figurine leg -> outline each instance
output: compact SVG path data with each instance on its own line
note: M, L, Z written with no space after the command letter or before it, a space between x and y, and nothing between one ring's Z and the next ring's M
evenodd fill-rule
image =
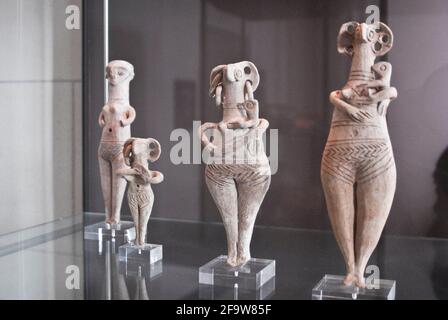
M125 168L123 155L121 153L112 161L112 180L111 203L111 211L110 220L112 224L118 224L120 221L120 217L121 209L123 198L125 191L127 182L124 178L116 174L115 174L118 169Z
M371 254L377 245L391 208L394 196L396 185L396 169L394 165L385 172L373 179L358 185L357 189L356 236L355 248L356 256L356 274L357 278L356 285L360 287L365 287L364 276L364 272Z
M227 238L228 256L227 263L232 266L237 266L237 251L236 246L238 238L238 199L237 190L233 179L217 172L218 171L207 166L206 169L206 183L210 192L221 215L225 229Z
M138 242L138 245L143 245L146 243L146 239L147 227L151 213L153 204L153 199L151 199L151 202L147 205L139 210L139 225L138 227L139 231L138 233L139 237L137 238Z
M110 162L98 157L99 163L101 187L103 195L105 209L106 219L106 223L110 223L111 214L112 210L111 205L111 184L112 168Z
M138 241L140 237L140 227L139 229L140 224L139 213L139 209L138 204L130 199L129 192L128 193L128 203L133 221L134 221L134 225L136 234L135 242L133 242L137 245L139 244Z
M250 244L257 215L262 202L269 188L271 178L270 174L257 177L254 181L246 182L237 182L238 196L238 233L237 254L238 252L237 264L242 265L251 259L250 248Z
M343 282L347 285L353 284L356 279L355 272L354 238L354 217L355 213L354 202L354 193L353 184L345 182L327 173L321 172L321 178L323 187L328 211L335 237L342 252L345 261L347 274Z

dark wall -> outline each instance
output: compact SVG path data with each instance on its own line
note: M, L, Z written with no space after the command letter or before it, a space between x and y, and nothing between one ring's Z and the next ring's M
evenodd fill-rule
M97 158L97 150L100 139L101 132L97 120L104 103L104 79L105 75L103 57L104 57L103 48L103 1L93 1L83 0L83 122L83 167L84 211L104 212L104 207L100 184L98 163Z
M448 2L441 0L424 1L410 0L388 1L389 21L396 38L395 45L388 57L394 68L392 81L398 89L399 97L391 106L389 116L389 126L397 162L398 178L397 191L392 213L387 227L389 232L405 234L426 234L432 236L448 236L448 198L447 187L448 165L446 159L448 143L448 107L447 103L448 91L448 34L445 29L448 18Z
M425 2L402 0L387 1L261 0L254 1L218 0L134 0L130 2L110 0L110 59L126 59L135 65L136 76L131 85L131 104L136 108L137 118L132 126L133 136L154 137L162 143L162 158L152 166L166 175L165 182L155 187L156 199L153 215L159 217L206 221L221 221L204 183L202 165L173 165L168 154L176 142L170 141L170 134L174 128L184 128L192 135L192 120L217 121L220 115L208 95L208 80L210 69L219 64L250 60L256 64L261 74L261 84L255 95L260 102L261 116L269 120L272 129L279 129L278 171L272 178L272 184L260 211L257 224L316 229L328 229L329 225L319 177L321 155L327 136L333 107L328 101L328 94L344 84L348 76L350 60L336 52L336 37L342 23L353 20L362 21L366 19L365 8L373 3L382 7L382 19L387 22L395 33L395 46L388 57L394 68L392 83L398 89L399 98L391 104L389 119L390 133L396 156L398 175L397 193L386 230L388 234L446 236L448 228L445 216L448 211L446 189L447 155L436 163L446 148L448 129L445 124L448 112L445 108L448 58L441 44L448 43L447 35L443 27L448 15L448 2L434 0ZM88 107L89 154L87 161L87 210L103 212L95 152L101 133L95 121L101 107L100 103ZM438 188L433 180L434 172L437 178ZM125 202L122 212L129 212Z

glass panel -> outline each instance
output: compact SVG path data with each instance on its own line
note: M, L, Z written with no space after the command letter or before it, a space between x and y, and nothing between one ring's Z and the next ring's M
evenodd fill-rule
M81 0L5 0L0 2L0 59L2 66L0 85L1 108L6 118L2 126L3 133L0 138L2 149L0 161L2 168L0 175L0 259L0 298L58 298L69 299L82 297L82 290L70 290L65 286L66 266L74 265L82 272L81 234L76 232L82 222L82 73L82 63Z

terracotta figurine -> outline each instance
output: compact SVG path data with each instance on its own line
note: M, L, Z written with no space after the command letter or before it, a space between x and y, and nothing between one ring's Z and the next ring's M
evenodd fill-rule
M387 127L386 114L389 102L397 97L397 90L390 86L392 67L390 63L384 62L375 63L376 57L383 56L393 47L393 33L385 23L370 24L349 22L342 25L338 38L338 51L352 59L349 80L343 88L330 94L330 101L335 107L329 136L323 155L321 169L321 178L329 214L334 233L345 260L347 272L344 282L347 285L365 286L364 273L369 259L378 242L391 208L396 186L396 171L393 153Z
M125 141L131 137L131 129L130 125L135 119L135 109L129 105L129 84L134 76L134 69L132 65L125 61L117 60L110 62L106 68L106 77L108 81L109 94L107 103L102 109L98 121L102 131L101 141L98 150L98 157L100 170L101 186L105 205L106 219L106 223L113 225L120 223L120 212L123 198L126 186L126 180L114 173L118 170L125 167L124 158L122 152Z
M208 188L219 210L226 230L228 252L227 261L230 266L241 266L251 259L250 246L255 220L262 202L269 187L271 178L271 173L268 159L264 150L262 136L269 124L265 119L260 119L258 114L259 106L258 101L254 99L253 93L258 86L260 80L257 68L252 62L245 61L239 63L217 66L212 70L210 78L210 94L214 99L217 107L222 108L223 118L220 123L204 123L199 129L199 134L204 145L214 154L213 161L206 165L205 175ZM215 139L211 142L204 132L209 129L213 129Z
M123 150L124 157L126 164L131 168L122 168L116 171L117 175L124 177L129 183L127 194L128 202L135 226L136 230L136 237L135 244L142 247L145 243L148 222L154 201L154 194L150 184L157 184L162 182L164 178L162 173L157 171L148 170L148 161L154 162L160 157L161 149L159 142L151 138L146 139L136 138L131 138L126 141Z

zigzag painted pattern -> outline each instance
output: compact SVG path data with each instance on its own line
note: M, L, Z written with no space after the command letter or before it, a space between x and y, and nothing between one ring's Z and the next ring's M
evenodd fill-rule
M378 176L389 169L394 163L393 153L389 142L384 140L361 140L349 142L331 142L327 143L322 160L322 171L327 173L343 181L351 184L356 183L364 183Z
M229 184L233 185L236 180L236 182L247 183L248 185L255 186L265 182L270 179L270 174L271 174L269 165L236 164L210 164L206 166L205 173L206 179L220 186L224 186Z

